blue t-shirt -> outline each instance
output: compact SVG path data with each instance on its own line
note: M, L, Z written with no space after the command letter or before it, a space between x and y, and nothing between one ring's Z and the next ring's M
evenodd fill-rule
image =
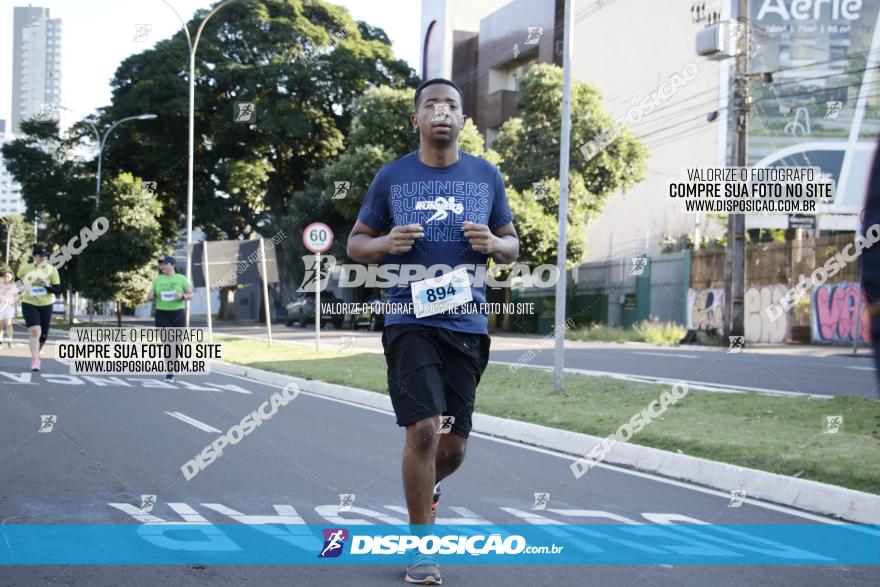
M414 264L429 268L434 265L446 265L452 268L461 265L485 265L488 255L474 251L462 233L464 220L487 225L492 231L513 221L501 175L495 165L460 150L458 162L446 167L431 167L421 162L415 152L386 165L377 173L365 197L358 216L359 220L380 233L395 226L421 224L425 238L417 239L410 251L401 255L386 254L384 264ZM410 313L395 313L392 306L385 318L385 324L419 324L472 333L488 334L488 318L485 314L452 311L419 318ZM408 285L389 288L388 301L394 304L412 304L411 289ZM472 286L473 305L486 302L486 285ZM474 272L469 266L468 271L473 280ZM436 272L425 277L439 276L441 272Z

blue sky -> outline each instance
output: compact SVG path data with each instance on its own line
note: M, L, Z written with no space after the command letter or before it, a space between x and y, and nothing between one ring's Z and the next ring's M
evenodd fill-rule
M180 29L180 23L172 10L159 0L46 0L41 2L35 1L30 5L49 7L51 18L61 18L63 22L62 53L62 102L65 107L87 114L108 103L111 96L109 82L119 63L126 57L151 47L158 39L167 38ZM395 55L405 60L418 71L421 0L334 0L330 3L346 6L355 18L383 28L392 42ZM11 103L13 7L29 5L24 1L0 0L0 113L0 119L10 120ZM169 0L182 17L188 20L196 9L211 6L213 0ZM135 42L135 24L150 24L151 33L145 42Z

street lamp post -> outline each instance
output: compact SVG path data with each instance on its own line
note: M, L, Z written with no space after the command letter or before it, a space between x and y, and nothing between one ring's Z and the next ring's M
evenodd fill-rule
M157 114L143 114L124 118L112 124L102 136L94 123L84 117L83 121L87 123L92 129L96 138L96 144L99 146L96 179L96 208L98 208L100 200L100 191L102 167L102 161L103 149L107 139L114 129L122 123L131 120L151 120L157 118ZM64 106L60 106L60 108L83 116L82 114Z
M96 208L99 208L100 196L100 191L102 167L102 162L103 150L107 139L112 132L116 127L124 122L132 120L149 120L157 118L157 114L144 114L123 118L111 125L100 139L98 157L96 180Z
M83 116L83 120L91 127L94 133L98 147L98 156L96 178L96 189L95 193L96 203L95 207L98 209L100 204L100 194L102 167L103 150L107 140L115 128L126 121L135 120L150 120L158 118L156 114L143 114L123 118L110 125L102 136L96 125L82 114L64 106L59 106L63 109ZM73 325L74 315L74 309L76 298L69 288L68 290L68 298L71 303L69 317L71 326ZM80 261L81 260L77 259L77 273L79 276ZM36 234L36 221L35 223L35 236Z
M191 269L192 243L194 164L194 100L195 54L202 31L210 18L222 8L235 0L225 0L214 7L205 17L198 26L194 40L191 36L186 23L170 3L166 0L162 0L177 16L181 23L189 48L189 96L188 119L188 165L187 198L186 229L187 234L186 247L186 278L192 283ZM190 314L190 307L186 304L186 327L189 328Z

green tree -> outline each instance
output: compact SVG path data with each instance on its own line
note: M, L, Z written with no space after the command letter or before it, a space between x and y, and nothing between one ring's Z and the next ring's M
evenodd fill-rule
M242 0L226 6L212 18L202 34L197 57L195 109L196 144L194 202L194 224L203 228L209 239L232 239L270 236L283 227L292 210L308 208L308 202L295 202L294 193L305 188L310 175L342 152L356 111L355 99L370 88L383 85L416 86L419 78L405 62L395 59L384 31L353 20L346 9L320 0ZM162 229L167 240L175 237L184 219L186 196L187 122L187 44L181 32L146 51L125 59L114 76L112 104L100 114L106 124L123 116L149 112L159 114L156 120L121 126L108 147L104 165L117 171L128 170L157 184L158 197L163 206ZM233 121L234 102L254 102L257 111L255 124ZM207 10L201 10L188 25L193 31ZM280 259L283 280L291 263Z
M28 120L21 123L19 138L3 145L2 154L11 173L21 185L22 196L26 205L25 221L30 224L37 219L46 226L39 231L38 239L51 249L66 244L85 227L89 227L100 214L95 210L94 189L94 176L74 155L75 138L61 136L56 122L42 122ZM81 289L80 277L69 261L59 270L62 283L75 289Z
M81 292L94 301L116 301L118 326L121 325L122 305L138 305L144 301L151 282L156 275L156 263L163 241L160 228L161 204L147 191L141 190L141 179L124 172L107 181L103 189L99 214L107 219L109 228L105 233L93 241L76 259L77 269L80 273Z
M291 210L312 214L303 201L292 205L293 193L306 188L312 172L342 153L356 111L355 100L367 90L381 85L416 87L419 78L405 62L394 58L389 39L382 30L352 19L347 9L319 0L242 0L226 6L212 18L201 35L196 66L195 122L196 134L193 209L194 222L213 240L270 236L281 229L291 231ZM112 104L101 113L100 121L106 124L125 116L151 112L158 114L157 120L122 125L109 143L104 162L106 169L131 172L157 183L157 196L163 205L162 234L168 241L176 237L186 215L186 188L188 85L188 48L182 32L121 63L112 82ZM281 283L292 283L291 267L300 265L299 258L288 256L298 247L283 243L278 249ZM247 125L233 120L234 102L254 102L257 122ZM193 31L208 10L199 10L188 25Z
M559 203L559 144L563 82L561 68L547 64L535 64L520 80L516 104L521 115L506 121L492 145L500 160L499 168L505 176L506 184L515 195L511 202L518 227L556 227L550 234L520 235L542 247L521 246L521 261L531 263L555 262L558 207ZM584 226L601 211L607 198L613 193L628 189L644 179L647 150L625 128L610 144L588 161L580 151L581 146L614 128L612 117L603 109L599 92L592 83L574 81L571 90L571 136L567 260L570 267L580 263L586 250L586 240L583 235ZM543 182L545 196L538 199L533 186Z
M334 245L328 254L344 258L348 233L353 225L364 197L377 171L384 165L418 148L418 133L413 133L408 120L413 111L413 89L395 89L384 86L370 89L354 101L351 129L344 151L311 174L308 184L294 194L287 213L281 221L289 235L299 235L310 222L319 221L327 223L335 233ZM291 238L280 244L287 259L295 259L290 266L290 286L294 287L300 283L304 268L300 258L307 253L299 238ZM333 199L336 189L336 182L349 182L345 198Z

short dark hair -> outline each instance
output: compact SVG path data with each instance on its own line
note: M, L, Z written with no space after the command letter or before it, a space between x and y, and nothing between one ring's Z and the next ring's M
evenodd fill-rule
M440 84L448 85L454 88L458 93L461 98L463 98L462 90L460 88L455 82L444 78L432 78L421 83L416 90L414 98L414 108L418 110L419 103L421 96L423 90L431 85Z

